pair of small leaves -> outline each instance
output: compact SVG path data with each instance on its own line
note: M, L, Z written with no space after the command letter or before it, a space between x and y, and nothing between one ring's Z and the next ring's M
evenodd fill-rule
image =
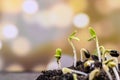
M75 36L77 32L78 31L74 31L69 37L68 39L70 40L74 40L72 39L79 41L80 39L79 38Z
M89 28L89 32L91 36L91 37L88 41L94 40L96 38L96 34L95 30L91 27Z
M113 58L114 59L110 59L104 62L103 63L109 67L111 67L111 68L116 66L118 64L115 63L115 59Z
M62 51L62 49L58 48L57 48L56 51L55 57L56 57L58 61L61 57Z

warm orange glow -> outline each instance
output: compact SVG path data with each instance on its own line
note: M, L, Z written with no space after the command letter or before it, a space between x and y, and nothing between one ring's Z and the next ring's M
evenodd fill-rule
M24 71L24 69L21 65L17 64L13 64L9 65L6 69L6 71L11 72L20 72Z
M70 25L72 20L73 14L73 10L69 7L71 6L67 6L69 5L62 3L60 3L55 5L51 8L49 17L51 22L52 23L56 26L62 28L63 26L63 28Z
M23 37L18 37L20 38L15 39L12 44L12 49L15 54L16 55L21 57L26 56L29 52L31 48L31 46L30 42L27 38Z
M24 0L0 0L1 5L0 3L0 5L2 12L7 13L17 13L21 11L21 5L23 1ZM2 6L2 7L1 8L1 6Z
M71 6L75 13L82 11L85 11L87 7L87 0L68 0L68 4Z

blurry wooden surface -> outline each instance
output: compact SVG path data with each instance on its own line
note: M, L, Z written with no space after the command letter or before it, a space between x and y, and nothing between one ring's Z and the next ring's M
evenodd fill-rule
M0 73L0 80L35 80L40 74L41 73Z

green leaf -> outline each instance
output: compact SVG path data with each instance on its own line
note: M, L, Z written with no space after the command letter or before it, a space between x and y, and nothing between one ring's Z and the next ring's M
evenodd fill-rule
M63 49L57 48L56 51L55 57L58 59L60 59L61 58L62 50Z
M87 40L90 41L91 41L95 39L97 37L94 35L89 39Z
M77 32L76 30L69 36L69 40L73 40L72 39L79 41L79 38L75 36Z
M77 37L72 36L71 39L73 39L78 41L81 40Z
M91 35L92 36L96 36L96 34L95 30L91 27L90 26L89 31Z
M74 35L78 32L76 30L73 32L72 33L70 36L76 36Z

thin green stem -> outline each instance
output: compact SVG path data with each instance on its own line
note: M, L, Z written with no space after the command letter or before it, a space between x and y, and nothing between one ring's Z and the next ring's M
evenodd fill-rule
M61 61L59 60L57 60L58 65L58 69L61 69Z
M72 41L68 39L69 42L73 50L74 58L74 67L76 67L77 57L77 55L75 47L72 42Z
M101 53L100 52L98 39L96 36L96 47L97 49L99 62L101 62Z
M81 49L80 52L80 59L83 63L83 49Z

